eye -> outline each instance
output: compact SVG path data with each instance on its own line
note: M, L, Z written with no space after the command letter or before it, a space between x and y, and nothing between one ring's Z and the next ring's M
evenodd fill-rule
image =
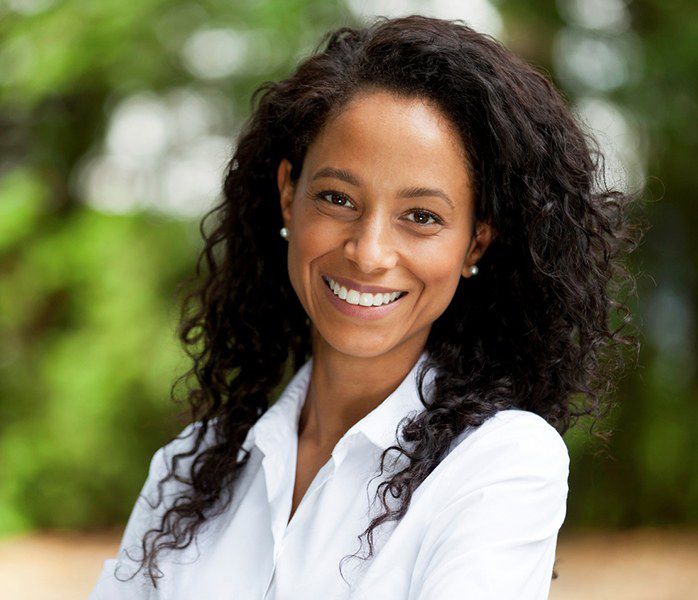
M332 190L327 190L316 194L316 197L325 202L334 206L348 206L353 208L354 206L346 195ZM325 199L330 196L329 200Z
M409 220L419 225L430 225L441 224L443 223L442 219L435 214L427 210L418 208L409 213L415 217Z
M334 190L325 190L314 195L316 198L333 206L347 206L347 202L352 206L351 201L346 195ZM431 225L443 225L443 219L432 212L423 208L413 208L409 214L416 215L420 215L420 219L431 219L431 222L425 221L409 219L413 222L424 227ZM331 200L326 200L328 196Z

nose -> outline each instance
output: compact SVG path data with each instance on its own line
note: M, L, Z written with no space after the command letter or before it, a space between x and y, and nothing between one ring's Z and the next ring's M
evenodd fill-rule
M356 220L349 236L344 245L344 256L355 265L358 270L365 273L391 269L397 265L398 254L391 225L388 219L377 214Z

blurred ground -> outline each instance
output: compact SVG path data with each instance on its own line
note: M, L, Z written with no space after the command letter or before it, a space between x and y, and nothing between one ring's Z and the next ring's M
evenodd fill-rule
M698 596L698 531L684 532L655 529L643 529L621 533L592 533L561 536L559 541L555 568L559 577L552 582L550 600L696 600Z
M567 534L559 538L556 569L560 577L552 582L550 600L696 600L698 593L698 532L685 533L672 531L646 529L623 533ZM103 560L113 555L118 547L120 530L95 534L47 533L0 540L0 588L3 598L15 600L73 600L86 599L96 580Z

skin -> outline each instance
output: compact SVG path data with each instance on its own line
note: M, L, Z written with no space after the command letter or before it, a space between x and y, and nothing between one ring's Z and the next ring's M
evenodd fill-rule
M299 180L294 185L290 178L291 164L285 158L279 164L277 178L283 222L289 231L288 266L290 281L312 323L313 370L306 400L299 419L298 454L291 518L310 483L344 433L385 399L399 385L422 353L432 324L449 305L461 277L471 277L470 267L478 262L493 238L490 225L478 223L473 237L474 202L464 146L454 126L435 105L424 99L399 97L387 91L370 90L356 95L341 113L327 123L306 153ZM389 315L372 321L344 315L328 299L320 272L332 274L366 284L409 292ZM409 187L439 188L451 201L438 196L400 197L399 191ZM334 176L314 177L327 166L350 172L358 180L353 184Z

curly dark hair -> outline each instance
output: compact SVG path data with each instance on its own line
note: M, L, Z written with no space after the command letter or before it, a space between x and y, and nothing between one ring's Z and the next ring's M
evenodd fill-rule
M639 245L642 231L629 217L633 196L608 187L603 176L603 157L593 139L584 132L550 81L495 40L458 22L415 15L395 19L380 17L362 28L341 27L326 34L315 50L287 80L263 83L252 95L253 112L242 130L225 175L223 200L202 219L200 228L205 244L196 265L195 286L184 297L179 335L194 366L176 381L195 380L187 393L187 415L197 424L191 449L174 455L164 482L174 478L188 488L163 514L159 527L148 530L142 541L142 563L156 588L158 552L186 548L204 522L226 510L250 452L240 450L250 428L268 408L289 369L297 370L311 355L310 322L288 279L286 242L277 234L283 223L278 204L277 167L284 157L293 165L291 179L297 182L306 152L324 124L360 91L376 89L432 101L453 122L466 147L474 188L476 220L492 224L496 235L480 263L480 276L461 279L450 305L431 327L426 346L429 355L418 374L418 392L426 410L400 423L407 448L395 444L381 454L380 475L391 450L409 463L377 487L384 511L358 537L368 539L368 557L373 556L373 529L404 517L414 492L445 456L454 438L468 426L476 427L500 410L518 408L534 412L563 434L583 416L597 422L614 404L610 399L628 347L638 350L638 337L627 334L633 318L621 294L635 291L634 279L622 259ZM422 388L426 372L435 368L433 392L426 398ZM193 456L187 475L177 474L178 460ZM391 508L385 498L389 492L400 503ZM207 233L205 222L214 216L215 225ZM202 444L210 429L214 443Z

